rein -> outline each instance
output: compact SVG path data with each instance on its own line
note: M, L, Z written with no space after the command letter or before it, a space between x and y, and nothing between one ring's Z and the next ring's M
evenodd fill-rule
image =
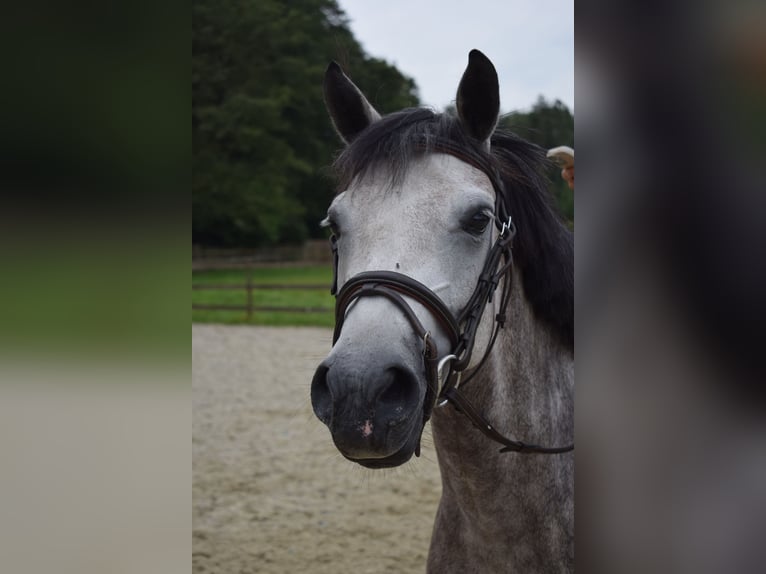
M449 402L472 422L487 437L503 446L500 452L555 454L572 451L575 446L545 447L510 439L501 434L481 415L460 390L461 379L471 360L476 334L484 309L490 303L501 280L506 276L500 296L499 311L496 315L493 332L484 355L462 384L466 384L480 371L490 354L500 329L505 326L507 308L510 301L513 267L512 244L516 229L504 205L505 188L496 170L485 157L476 153L469 153L448 141L431 142L429 146L431 151L450 154L484 172L492 183L496 198L495 221L499 234L489 252L475 289L467 304L456 317L433 291L421 283L403 274L390 271L370 271L360 273L349 279L338 292L337 286L338 254L337 240L334 235L330 238L333 255L333 281L331 292L336 298L333 346L339 338L348 308L358 298L372 296L384 296L401 310L422 342L427 388L424 404L423 426L429 420L434 406L441 407ZM402 295L412 298L427 309L450 339L451 351L440 360L436 343ZM448 375L442 376L444 367L448 367Z

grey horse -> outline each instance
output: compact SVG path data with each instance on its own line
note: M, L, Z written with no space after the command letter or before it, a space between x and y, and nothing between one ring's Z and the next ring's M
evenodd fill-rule
M457 91L457 114L439 114L427 109L408 109L382 117L336 63L329 64L324 81L325 101L336 129L346 145L334 164L340 186L324 224L332 228L338 301L334 347L317 369L311 385L312 406L343 456L368 468L397 467L419 453L422 430L430 419L443 485L428 558L428 573L571 572L574 567L573 447L548 450L519 441L557 446L574 440L573 237L551 206L543 173L545 150L496 128L500 106L497 72L486 56L474 49Z

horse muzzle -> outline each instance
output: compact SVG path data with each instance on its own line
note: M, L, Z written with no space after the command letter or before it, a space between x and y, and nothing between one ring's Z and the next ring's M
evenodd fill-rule
M395 466L407 462L418 447L423 426L423 404L426 384L421 374L395 358L382 356L366 358L360 352L332 355L317 368L311 385L311 403L316 416L329 428L335 445L344 457L365 466L372 467Z

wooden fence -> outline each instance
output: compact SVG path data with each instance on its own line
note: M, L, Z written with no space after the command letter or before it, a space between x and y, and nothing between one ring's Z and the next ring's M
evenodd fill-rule
M327 239L321 240L311 240L299 245L284 245L265 248L210 248L197 245L192 245L192 270L224 269L247 268L257 265L270 265L286 266L298 264L332 264L332 253Z
M328 285L304 284L255 284L249 276L243 284L192 284L192 290L246 290L246 305L222 304L192 304L192 310L217 310L246 311L248 320L252 318L253 312L282 312L305 313L325 313L334 311L333 307L269 306L257 306L253 304L253 290L317 290L328 291Z

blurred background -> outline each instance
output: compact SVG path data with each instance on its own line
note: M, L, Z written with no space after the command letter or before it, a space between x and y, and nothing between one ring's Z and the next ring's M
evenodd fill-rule
M576 489L578 570L589 572L762 572L766 555L759 533L766 529L766 456L764 338L766 323L766 198L763 171L766 136L766 7L762 1L637 3L578 0L575 20L578 174L576 251L577 462Z

